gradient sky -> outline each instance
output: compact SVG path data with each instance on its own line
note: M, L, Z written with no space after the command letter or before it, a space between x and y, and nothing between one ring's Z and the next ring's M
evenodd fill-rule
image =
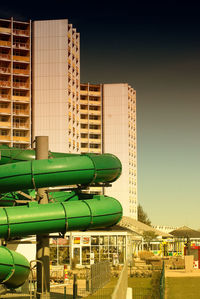
M67 18L80 33L81 39L81 82L100 83L119 83L126 82L136 89L137 95L137 131L138 153L138 200L148 215L153 224L181 226L186 225L196 229L200 229L200 34L200 22L198 16L190 15L190 7L186 8L185 14L178 16L174 7L169 7L159 13L146 5L140 10L133 1L134 6L130 7L123 1L123 6L117 3L113 6L94 2L84 2L79 6L72 3L68 4L64 1L59 0L52 2L42 2L26 3L26 7L19 3L7 6L3 4L0 11L1 18L8 18L12 16L17 19L26 20ZM173 13L169 15L170 8ZM200 12L195 10L196 15Z

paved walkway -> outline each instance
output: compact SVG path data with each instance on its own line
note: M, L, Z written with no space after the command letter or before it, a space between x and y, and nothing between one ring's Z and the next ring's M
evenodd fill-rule
M200 269L194 269L190 272L186 272L185 269L181 270L182 269L174 270L170 270L166 269L165 272L165 277L195 277L199 276L200 278Z

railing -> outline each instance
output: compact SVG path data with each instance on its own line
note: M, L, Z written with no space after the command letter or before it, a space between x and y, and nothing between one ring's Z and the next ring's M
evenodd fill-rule
M165 264L163 260L162 272L161 270L160 285L160 299L164 299L165 297Z
M28 102L29 102L30 99L29 96L18 96L14 95L13 98L14 101Z
M11 126L11 122L4 122L0 121L0 127L3 128L10 128Z
M10 98L10 95L8 94L0 94L0 99L3 100L8 100L9 102Z
M14 34L18 35L22 35L29 36L29 31L27 30L18 29L14 29L13 32Z
M30 138L29 137L19 136L13 136L13 141L26 142L30 142Z
M11 59L11 55L10 54L6 54L0 53L0 58L3 59L10 60Z
M14 109L13 112L13 114L18 115L29 115L29 110L24 110Z
M126 296L128 285L128 262L126 262L119 277L117 284L112 294L111 298L113 299L126 298Z
M14 122L13 125L14 128L20 128L25 129L29 129L29 124L18 123Z
M0 72L3 73L10 73L11 71L11 69L6 67L0 67Z
M19 43L15 43L12 45L16 48L23 49L29 49L29 44L25 43L21 43L17 42Z
M3 87L10 87L11 83L10 81L0 81L0 86Z
M11 34L9 33L11 33L11 29L9 28L4 27L0 27L0 32L5 33Z
M21 56L13 55L13 60L20 61L24 61L29 62L30 60L31 59L27 56Z
M18 74L20 74L29 75L30 71L25 69L13 69L13 73Z
M0 133L0 140L10 140L12 138L8 135L1 135Z
M28 89L29 87L29 83L17 82L13 82L13 87L22 88L24 88Z
M0 43L0 47L1 46L11 47L11 42L9 41L2 41L1 39Z

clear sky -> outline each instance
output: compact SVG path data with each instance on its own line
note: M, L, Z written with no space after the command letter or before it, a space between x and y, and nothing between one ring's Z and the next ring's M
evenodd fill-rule
M57 0L53 2L26 2L26 6L19 3L1 5L0 18L13 18L24 20L31 19L52 19L67 18L80 33L81 39L81 82L100 83L117 83L126 82L136 89L137 95L137 131L138 153L138 199L151 220L153 224L172 225L186 225L196 229L200 229L200 32L199 9L191 17L189 5L182 14L173 6L161 9L161 13L148 6L138 8L133 1L131 7L124 2L113 5L104 2L96 2L82 1L80 6L75 2ZM181 16L176 16L178 11Z

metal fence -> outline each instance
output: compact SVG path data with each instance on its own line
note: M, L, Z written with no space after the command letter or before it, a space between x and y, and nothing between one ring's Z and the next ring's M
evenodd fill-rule
M137 299L152 299L154 298L152 294L152 289L150 288L132 288L132 298Z
M164 299L165 297L165 264L163 260L162 272L161 270L160 285L160 299Z
M128 285L128 262L126 262L119 277L117 284L112 294L111 298L113 299L126 298L126 296Z
M108 261L103 261L105 262L101 262L91 265L90 274L89 281L90 279L90 292L93 293L100 289L101 288L107 283L110 281L111 274L110 269L110 265Z

